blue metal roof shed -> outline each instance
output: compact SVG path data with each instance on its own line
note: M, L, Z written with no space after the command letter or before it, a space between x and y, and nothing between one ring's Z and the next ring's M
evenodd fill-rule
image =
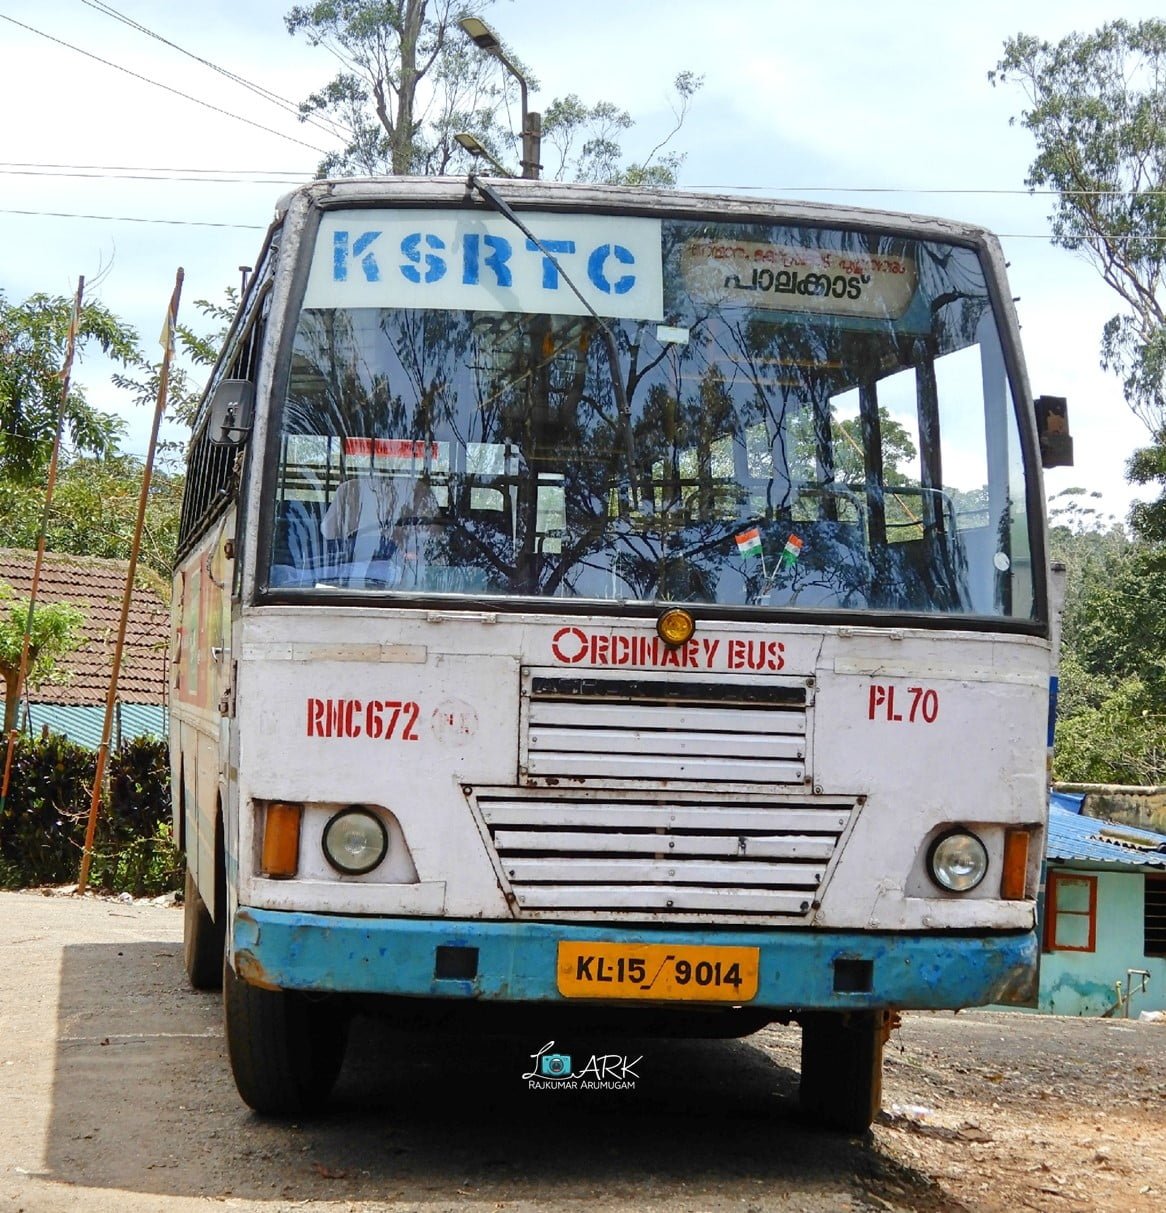
M29 723L28 734L37 738L45 726L53 733L62 735L77 744L92 749L97 749L101 743L105 712L104 706L85 706L32 703L21 714ZM160 705L125 704L118 702L113 723L111 744L115 749L122 742L145 736L152 736L164 739L167 735L167 720L166 709Z
M1133 868L1166 868L1166 835L1100 819L1086 817L1050 804L1046 857L1049 861L1115 865Z

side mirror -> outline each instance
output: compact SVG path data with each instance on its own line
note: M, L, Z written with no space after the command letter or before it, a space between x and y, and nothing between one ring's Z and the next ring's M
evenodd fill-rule
M254 386L250 381L239 379L224 379L217 384L211 399L207 434L210 442L221 445L238 446L244 442L251 428L254 398Z
M1067 399L1062 397L1039 396L1034 403L1043 468L1073 466L1073 441L1069 430L1067 412Z

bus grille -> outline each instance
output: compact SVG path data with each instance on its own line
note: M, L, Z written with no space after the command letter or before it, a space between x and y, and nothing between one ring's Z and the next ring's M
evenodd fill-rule
M522 758L523 773L527 779L564 778L698 782L805 785L807 769L807 687L800 679L766 683L687 681L647 676L620 677L600 676L570 677L530 670L523 689L526 720Z
M478 789L473 798L492 842L499 870L520 914L573 918L630 917L645 920L690 915L719 919L766 916L804 917L810 912L842 834L856 806L852 800L808 798L779 803L743 795L715 799L693 795L660 799L574 790L529 792L518 789Z

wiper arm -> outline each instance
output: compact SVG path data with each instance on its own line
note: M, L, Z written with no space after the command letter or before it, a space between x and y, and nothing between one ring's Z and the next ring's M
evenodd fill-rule
M487 202L525 235L552 265L586 310L601 332L609 363L613 387L624 432L629 479L632 496L632 508L638 508L638 487L630 407L619 364L619 352L614 332L595 310L553 254L520 218L509 204L488 184L472 172L467 175L470 186L478 191Z

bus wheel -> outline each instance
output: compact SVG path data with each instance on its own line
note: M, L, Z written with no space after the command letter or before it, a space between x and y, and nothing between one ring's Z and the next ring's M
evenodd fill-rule
M808 1013L802 1020L800 1103L804 1116L821 1126L853 1133L861 1133L868 1130L881 1105L882 1068L886 1012Z
M221 914L219 923L215 923L199 891L191 870L187 867L185 876L184 899L183 946L184 966L191 986L197 990L216 990L220 987L222 978L225 931Z
M264 989L247 983L226 962L223 967L225 1024L229 1058L236 1085L243 1100L258 1113L274 1116L307 1115L323 1107L340 1071L347 1043L348 1019L336 1000L326 997L316 1000L294 991Z

